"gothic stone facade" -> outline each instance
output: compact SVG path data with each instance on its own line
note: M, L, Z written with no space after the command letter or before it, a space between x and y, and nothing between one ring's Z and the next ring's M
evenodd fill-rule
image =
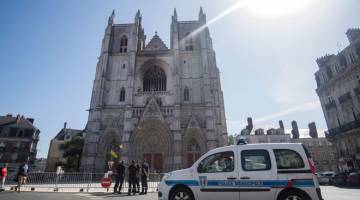
M178 21L175 9L171 25L170 49L164 43L156 33L147 45L145 45L146 36L142 27L140 11L136 14L134 23L126 24L114 24L114 12L109 18L102 44L101 54L97 66L86 132L85 144L81 164L81 171L103 172L107 170L107 164L109 160L117 161L116 157L109 155L110 151L114 152L127 163L133 159L147 159L153 171L164 172L189 166L202 154L213 148L226 145L227 141L227 133L223 97L220 82L219 70L217 66L211 38L206 23L206 17L201 8L198 20L190 21Z
M339 169L344 171L353 170L360 170L360 29L350 29L346 32L350 44L336 55L327 55L316 60L320 69L315 73L315 77L317 84L317 88L316 90L320 100L328 128L329 129L326 136L335 146L339 156L338 165Z

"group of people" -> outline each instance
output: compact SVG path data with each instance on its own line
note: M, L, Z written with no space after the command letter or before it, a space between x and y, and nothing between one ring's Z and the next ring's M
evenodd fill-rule
M19 184L15 187L15 191L16 191L20 192L21 188L21 185L25 184L27 179L28 170L28 166L25 160L19 167L17 173L15 177L15 181ZM0 192L4 191L5 189L5 183L8 173L7 169L8 165L6 162L0 169Z
M148 187L149 167L148 163L144 160L140 167L139 161L132 160L130 166L127 168L128 172L128 180L129 186L128 193L129 197L131 194L136 195L136 193L143 194L147 194ZM114 193L117 193L121 194L122 187L124 182L126 168L124 164L124 161L119 161L119 162L116 167L116 176L114 189ZM140 180L141 182L141 193L140 190Z

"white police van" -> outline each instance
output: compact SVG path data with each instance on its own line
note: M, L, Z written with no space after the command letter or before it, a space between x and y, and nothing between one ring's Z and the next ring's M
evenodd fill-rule
M205 154L189 168L168 173L164 176L158 187L158 199L161 200L266 200L323 200L317 178L315 174L315 168L312 162L310 155L302 144L287 143L271 144L244 144L240 145L235 145L223 147L211 150Z

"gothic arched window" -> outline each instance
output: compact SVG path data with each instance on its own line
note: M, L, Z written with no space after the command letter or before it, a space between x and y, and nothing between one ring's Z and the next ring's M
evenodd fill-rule
M125 88L122 88L120 92L120 102L124 102L125 100L125 95L126 93Z
M154 66L150 68L145 72L143 80L143 90L146 91L166 91L166 75L164 71L159 67L158 66Z
M355 45L355 49L356 53L360 59L360 42L359 42Z
M347 66L347 62L345 56L343 54L339 54L338 57L340 65L341 66Z
M192 51L193 49L193 41L191 35L190 37L190 33L186 33L185 36L185 50L188 51Z
M188 87L185 87L184 92L184 101L189 101L189 91Z
M125 35L123 36L122 37L120 41L120 53L126 53L127 51L127 46L128 40L126 36Z

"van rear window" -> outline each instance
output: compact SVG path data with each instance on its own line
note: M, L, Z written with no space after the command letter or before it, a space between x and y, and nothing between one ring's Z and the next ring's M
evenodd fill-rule
M295 151L288 149L274 149L274 152L278 169L300 169L305 167L304 161L303 160L299 154Z

